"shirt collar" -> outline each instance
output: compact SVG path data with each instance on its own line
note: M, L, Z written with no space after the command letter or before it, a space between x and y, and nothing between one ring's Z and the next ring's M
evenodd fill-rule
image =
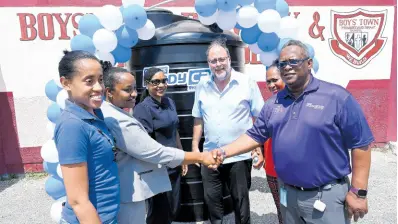
M66 101L65 99L65 111L67 111L73 114L83 120L98 120L98 118L102 120L104 119L103 116L102 111L99 109L94 109L94 113L98 116L95 116L74 103L67 99Z
M151 96L150 96L146 98L151 98L149 99L155 106L163 108L167 108L168 106L168 104L166 102L166 98L164 97L162 97L161 102L157 101L156 99Z
M303 93L310 92L318 90L320 83L320 81L311 74L310 77L310 81L308 85L303 92ZM293 98L294 98L293 96L288 89L287 84L284 89L277 94L283 98L285 98L289 96Z

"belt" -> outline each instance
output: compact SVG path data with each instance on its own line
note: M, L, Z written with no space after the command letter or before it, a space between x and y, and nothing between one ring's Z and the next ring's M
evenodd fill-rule
M317 191L324 188L325 186L335 184L342 183L346 181L346 177L342 177L344 178L340 178L332 181L326 184L322 185L318 187L309 188L305 188L293 185L288 184L284 184L286 185L299 190L302 191Z

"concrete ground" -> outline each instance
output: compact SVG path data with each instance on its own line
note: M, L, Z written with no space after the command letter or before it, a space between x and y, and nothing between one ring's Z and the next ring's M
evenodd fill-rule
M53 201L45 192L44 187L46 177L39 177L35 176L9 180L5 181L0 181L0 224L52 224L50 216L50 208ZM366 224L382 224L397 223L397 156L391 152L384 152L374 151L372 154L372 165L369 183L369 212L365 218L357 223ZM266 182L264 170L253 170L252 175L252 187L250 193L251 207L252 224L277 223L276 211L271 194ZM232 213L225 223L234 223ZM209 222L198 222L207 224Z

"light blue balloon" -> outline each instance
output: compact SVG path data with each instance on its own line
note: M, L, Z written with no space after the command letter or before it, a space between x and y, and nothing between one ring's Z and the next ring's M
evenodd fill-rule
M262 33L257 24L256 25L250 28L243 28L241 31L241 35L240 33L243 42L244 42L247 44L253 44L257 42L259 38Z
M43 167L44 171L51 175L56 176L58 176L57 171L57 167L58 163L51 163L44 161L43 163Z
M239 3L239 5L243 6L252 4L254 1L255 0L241 0L237 3Z
M308 56L311 58L314 58L315 56L315 52L313 47L309 44L305 44L307 48L308 52Z
M96 15L90 14L86 14L79 20L79 24L78 26L80 33L89 37L92 38L95 32L103 27L100 22Z
M206 17L208 17L214 14L217 10L217 1L215 0L196 0L195 3L195 9L197 13L201 16Z
M118 44L119 44L124 47L129 48L135 46L138 42L138 35L137 31L129 28L125 26L121 26L115 33L116 35L118 40Z
M124 8L124 6L122 4L119 9L122 14L123 14Z
M276 0L276 10L280 15L282 17L288 16L289 11L289 7L286 1L284 0Z
M244 29L244 28L240 26L238 22L237 22L235 26L235 28L240 30ZM238 14L240 9L243 7L240 7L236 9L236 14Z
M70 45L71 46L71 50L74 51L79 50L86 51L93 54L95 53L96 49L91 38L85 35L79 34L81 35L76 35L76 36L72 38Z
M273 50L276 49L280 41L280 38L273 32L271 33L262 33L258 39L257 44L260 49L265 52L268 52Z
M285 38L281 39L277 47L277 52L279 55L284 45L290 40L293 40L290 38Z
M143 28L147 21L147 14L144 8L139 5L133 4L124 9L122 14L124 19L125 25L132 29L138 29Z
M218 9L219 9L226 12L234 10L238 5L238 0L217 0L217 5Z
M56 102L56 97L59 92L62 88L61 88L56 84L54 80L49 80L51 81L48 81L45 87L45 93L48 98L53 101Z
M319 68L319 63L317 59L315 58L313 58L313 69L315 72L316 74L318 72Z
M115 58L115 62L120 63L124 63L131 59L132 53L130 48L125 48L119 45L117 45L116 49L111 52L111 53L114 57Z
M66 195L65 187L63 181L53 177L51 176L46 180L45 185L45 189L46 193L50 196L55 200L56 200Z
M266 10L267 9L276 9L276 0L255 0L254 3L255 8L261 13L262 12Z
M59 107L57 103L54 103L50 105L47 110L47 116L50 121L54 123L56 123L56 122L60 116L62 111L60 107Z

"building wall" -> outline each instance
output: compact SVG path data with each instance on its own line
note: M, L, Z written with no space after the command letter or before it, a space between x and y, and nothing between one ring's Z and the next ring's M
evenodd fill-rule
M59 0L0 0L0 55L0 174L41 170L40 148L50 137L46 130L47 120L46 111L50 102L45 95L44 90L45 85L50 79L57 78L57 66L62 54L62 50L69 48L70 39L77 33L77 21L83 14L96 12L104 4L122 5L120 0L85 0L81 1ZM397 82L396 57L396 0L383 0L379 1L365 0L326 0L322 1L310 0L293 0L288 2L291 7L291 16L296 16L300 24L299 38L315 47L315 55L321 66L315 77L335 83L347 88L357 99L362 106L376 139L376 143L384 144L388 142L397 140L396 99ZM336 39L335 30L339 33L340 26L332 19L332 14L348 15L346 22L352 21L349 16L353 16L358 9L366 10L367 14L355 18L367 22L366 27L361 30L369 33L369 40L373 37L379 41L369 46L373 53L367 63L355 65L341 58L332 47L332 40ZM251 75L257 80L265 99L270 96L265 87L265 69L256 56L246 49L246 74ZM163 6L177 14L194 17L193 0L178 0ZM370 19L375 12L384 14L385 23L377 23ZM146 0L147 7L161 1L159 0ZM379 26L380 30L379 34L374 34Z

